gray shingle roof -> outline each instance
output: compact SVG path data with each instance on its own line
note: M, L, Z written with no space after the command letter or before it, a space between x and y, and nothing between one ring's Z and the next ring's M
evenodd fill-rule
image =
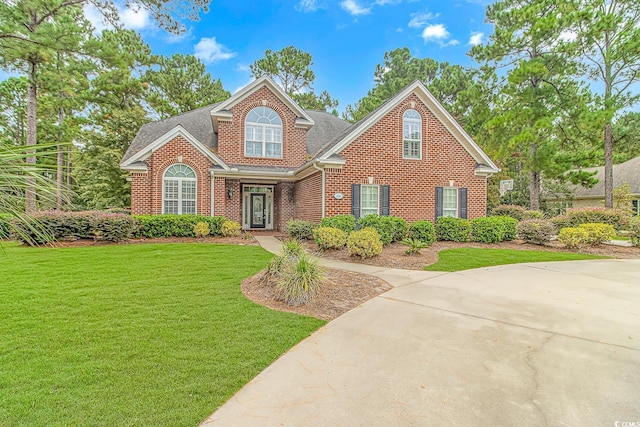
M613 170L614 184L614 188L627 183L630 185L632 194L640 194L640 156L623 163L614 165ZM585 168L584 171L597 172L594 177L600 181L593 187L589 189L578 185L575 189L575 195L579 198L604 197L604 166L592 168Z
M318 152L324 145L351 125L350 123L323 111L307 110L307 112L313 119L316 124L307 131L307 154L312 155Z

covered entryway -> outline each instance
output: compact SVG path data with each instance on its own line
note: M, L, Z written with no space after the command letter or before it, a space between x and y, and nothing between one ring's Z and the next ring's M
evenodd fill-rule
M242 190L243 194L242 219L242 228L260 230L260 229L273 230L274 204L274 187L265 185L243 185Z

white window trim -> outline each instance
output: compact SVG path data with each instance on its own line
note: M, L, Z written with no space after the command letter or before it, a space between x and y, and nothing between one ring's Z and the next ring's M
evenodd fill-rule
M283 156L283 149L284 129L282 123L282 119L275 110L271 109L280 119L281 124L272 124L253 122L245 120L244 137L244 157L261 158L281 159ZM247 127L249 126L262 128L262 136L260 141L254 140L249 141L247 138ZM266 141L266 130L268 128L280 130L280 142ZM261 155L248 154L247 149L247 142L261 143ZM266 145L267 143L280 145L280 156L268 156L266 153ZM252 110L246 115L249 116Z
M456 202L455 213L454 218L459 218L459 208L460 210L459 193L458 188L447 187L443 187L442 204L442 216L445 217L451 217L450 215L446 215L445 212L448 211L453 211L453 208L445 208L445 193L448 191L455 191L455 198Z
M374 212L370 212L366 214L364 213L364 209L369 209L367 210L373 209L369 207L365 208L363 205L364 198L363 195L365 188L376 188L377 197L376 198L377 203L376 206L376 210L375 214L379 215L380 211L380 185L369 185L361 184L360 189L360 218L373 213Z
M408 160L422 160L423 131L422 130L422 117L420 113L413 109L409 109L411 110L407 110L403 113L402 130L402 158ZM419 139L405 139L404 134L404 130L405 122L414 123L418 124L419 133L420 133ZM406 142L418 142L418 157L408 156L405 153L405 146ZM410 111L414 111L420 118L410 118L404 116Z
M176 163L168 166L165 170L163 174L162 185L162 214L165 214L165 202L166 200L178 202L178 215L182 215L182 201L194 201L194 214L198 214L198 202L197 204L198 188L197 175L194 169L188 165L180 163ZM171 167L178 165L183 165L188 167L196 174L196 178L182 178L170 177L168 178L165 176L167 172ZM178 182L178 199L166 199L165 190L165 183L167 180L176 181ZM182 181L191 181L195 182L195 189L194 191L195 195L195 199L182 199Z

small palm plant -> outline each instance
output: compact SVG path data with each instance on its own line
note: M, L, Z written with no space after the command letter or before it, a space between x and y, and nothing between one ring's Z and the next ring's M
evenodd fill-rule
M405 254L410 255L419 253L421 249L428 248L430 244L414 238L406 238L399 242L403 245L407 246L407 249L405 250Z
M293 239L283 243L282 248L282 254L274 257L268 267L268 277L276 280L276 293L280 299L292 306L297 306L308 303L316 297L324 279L324 272L317 262L312 260L303 247L297 240Z

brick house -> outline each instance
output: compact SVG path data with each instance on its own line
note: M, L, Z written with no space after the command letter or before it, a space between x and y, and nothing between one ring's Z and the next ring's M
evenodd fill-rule
M340 214L353 214L358 217L371 213L389 214L401 217L410 222L423 219L435 220L438 216L477 217L486 215L486 178L499 169L433 96L420 81L414 82L357 123L351 124L324 112L304 110L268 77L262 77L239 91L225 101L143 126L123 158L120 166L131 173L133 214L182 214L223 215L240 223L244 229L284 230L287 220L294 218L319 222L322 217Z

